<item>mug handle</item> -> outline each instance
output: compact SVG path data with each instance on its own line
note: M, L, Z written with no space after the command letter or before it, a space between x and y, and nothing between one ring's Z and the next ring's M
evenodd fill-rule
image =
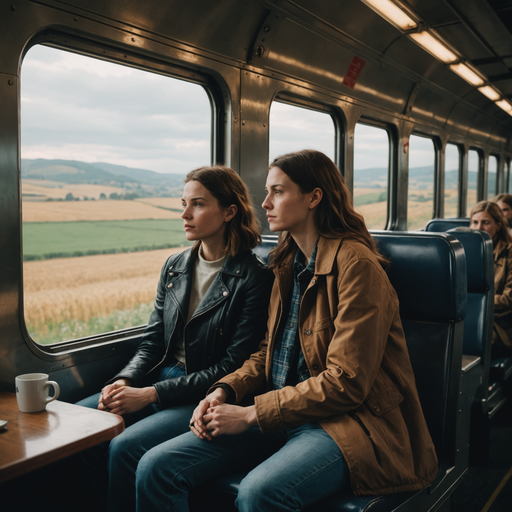
M57 382L53 381L48 381L46 384L46 386L48 386L52 385L54 389L54 395L46 399L46 403L48 403L58 398L60 394L60 388Z

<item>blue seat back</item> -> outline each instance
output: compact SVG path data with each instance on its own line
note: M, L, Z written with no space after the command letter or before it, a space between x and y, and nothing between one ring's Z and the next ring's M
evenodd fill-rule
M485 232L476 230L464 231L450 230L449 234L459 240L463 246L466 254L467 279L468 291L468 311L464 323L464 339L463 350L464 354L480 356L488 374L489 363L491 351L493 324L494 280L493 244L489 235Z
M470 223L470 218L434 218L429 221L425 227L425 231L430 232L446 232L454 228L463 227L469 227Z
M418 391L427 423L438 454L439 461L446 469L454 465L457 413L457 404L462 356L463 324L467 309L467 295L466 258L461 244L448 234L410 232L404 233L371 231L381 253L390 258L391 264L387 274L399 297L401 316Z

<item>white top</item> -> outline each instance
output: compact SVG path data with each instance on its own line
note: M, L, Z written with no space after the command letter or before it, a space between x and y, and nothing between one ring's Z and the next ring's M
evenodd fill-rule
M195 262L193 271L190 297L187 316L187 323L189 322L196 310L218 273L223 266L227 256L215 261L206 261L201 254L201 250L198 250L198 257ZM177 360L185 364L186 363L185 352L184 339L179 339L175 345L173 355Z

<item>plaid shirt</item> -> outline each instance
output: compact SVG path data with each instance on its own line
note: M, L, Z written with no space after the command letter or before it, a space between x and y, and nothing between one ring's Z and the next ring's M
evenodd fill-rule
M314 274L317 250L318 246L316 246L306 267L305 264L305 256L298 248L296 252L293 266L294 276L294 284L288 317L284 328L275 345L273 360L272 377L274 389L280 389L287 385L294 385L311 377L305 361L300 343L298 325L300 305L302 297Z

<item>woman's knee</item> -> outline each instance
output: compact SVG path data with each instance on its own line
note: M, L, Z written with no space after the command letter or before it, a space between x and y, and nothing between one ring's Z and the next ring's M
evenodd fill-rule
M261 475L254 476L249 473L241 482L239 488L236 503L237 509L241 512L253 512L274 509L275 502L280 502L284 498L280 495L278 483L272 479L268 479Z

